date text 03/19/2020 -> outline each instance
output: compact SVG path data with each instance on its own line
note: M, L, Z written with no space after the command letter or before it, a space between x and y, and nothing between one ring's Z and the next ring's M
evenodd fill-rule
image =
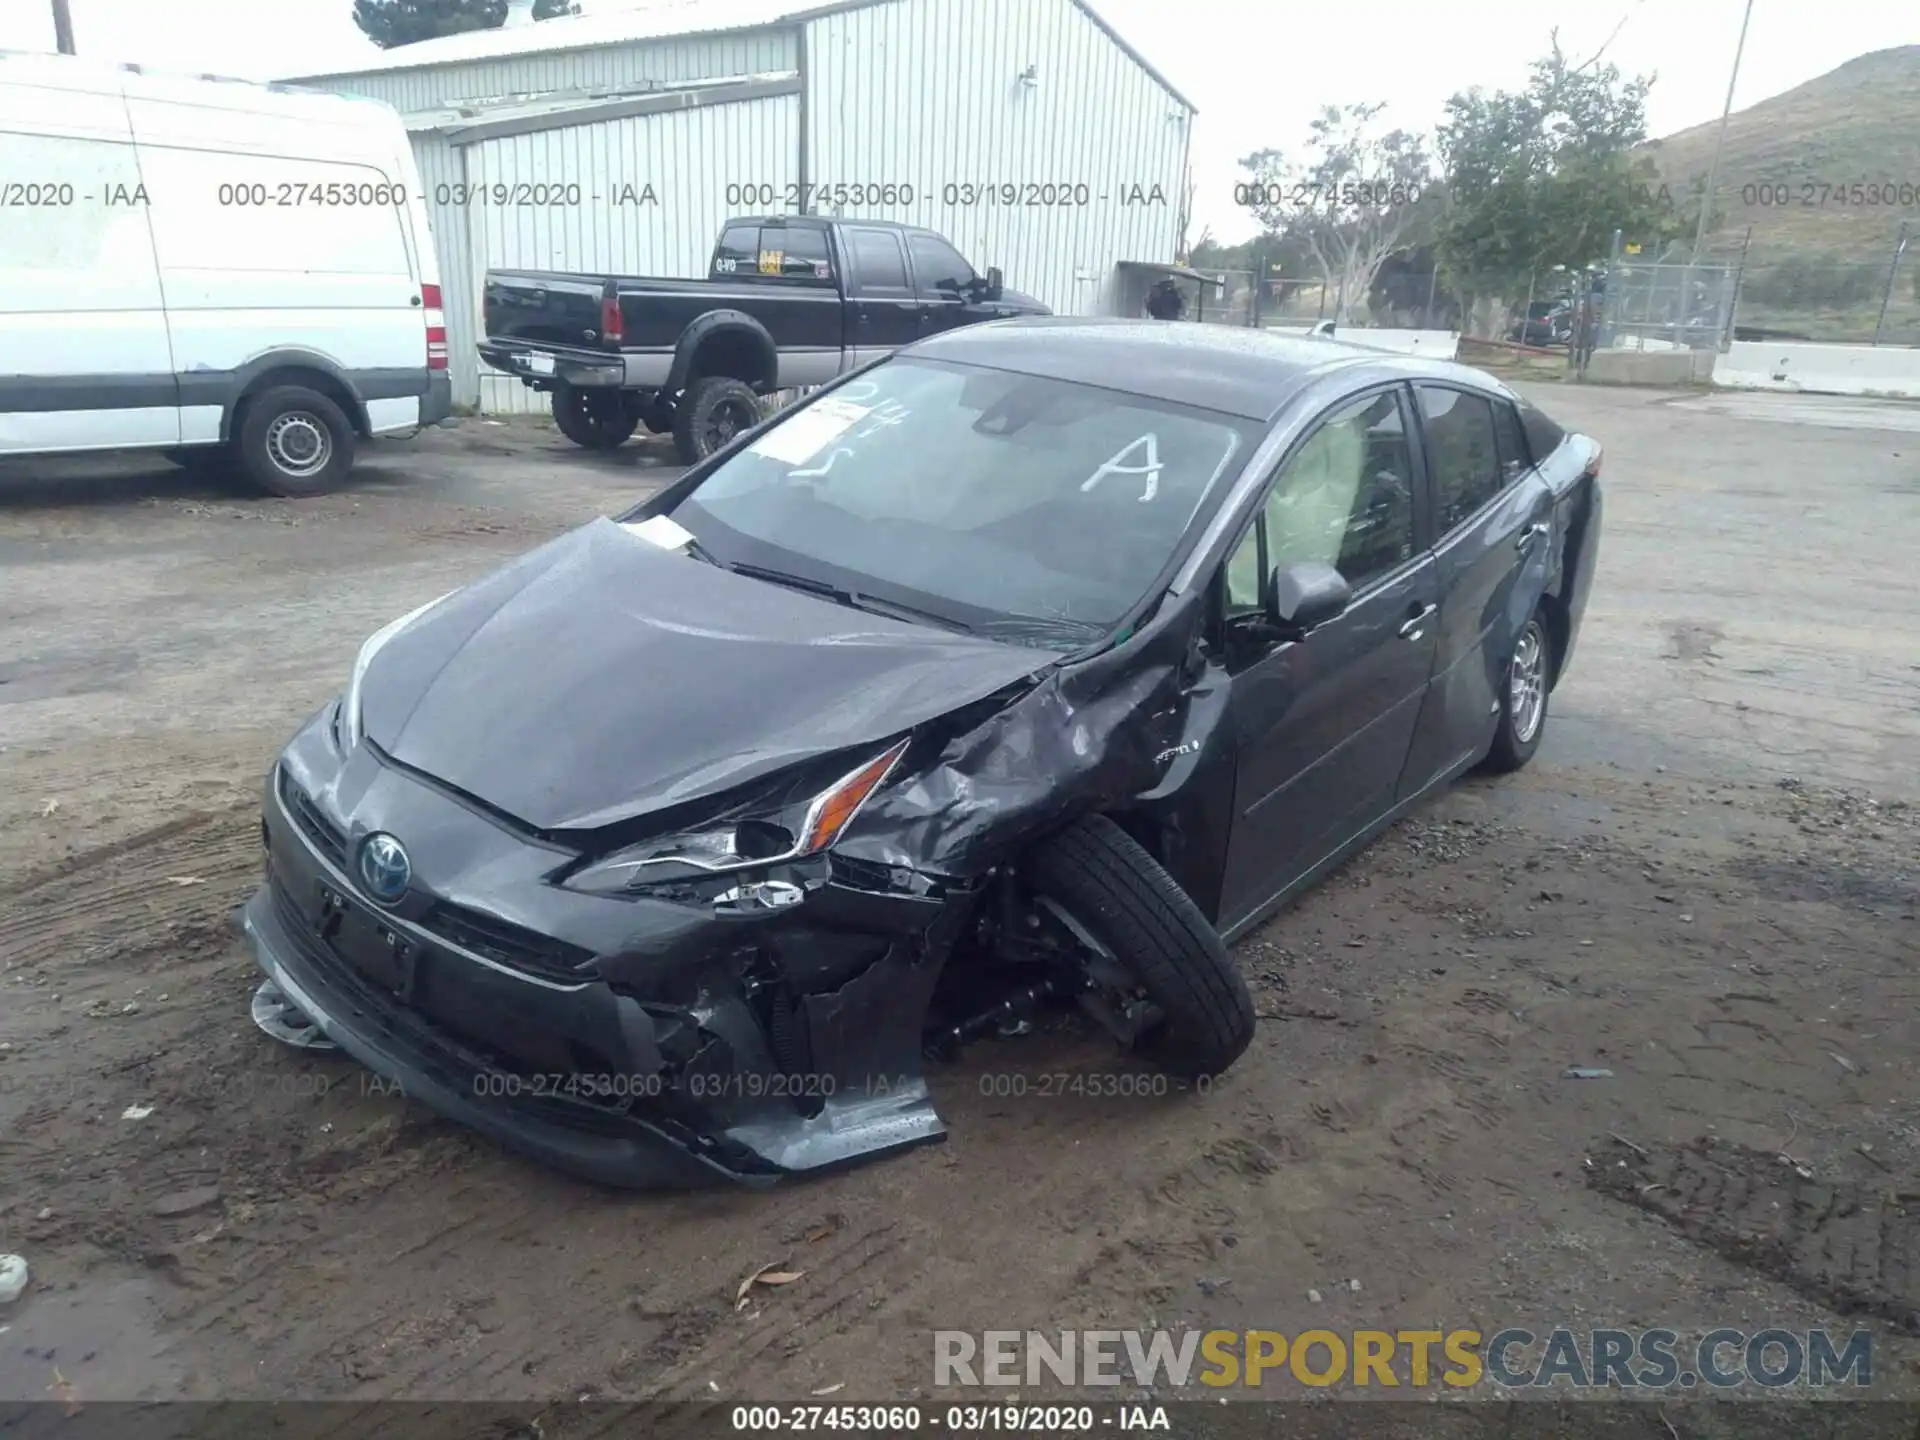
M955 1434L1085 1434L1118 1431L1171 1431L1173 1427L1165 1406L1150 1404L1087 1405L1083 1404L958 1404L954 1405L789 1403L733 1406L728 1418L732 1433L830 1433L838 1435L900 1436L943 1432Z
M837 182L804 185L791 182L739 181L726 184L723 203L734 212L758 210L781 213L816 213L837 208L869 209L934 203L953 208L1069 208L1103 204L1164 207L1169 204L1166 187L1154 182L1095 182L1067 179L1024 181L968 180L929 185L903 181Z

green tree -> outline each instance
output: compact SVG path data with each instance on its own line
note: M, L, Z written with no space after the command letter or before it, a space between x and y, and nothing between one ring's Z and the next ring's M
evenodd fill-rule
M1431 188L1433 165L1423 137L1405 130L1378 131L1375 124L1383 103L1325 107L1310 127L1309 139L1296 155L1269 148L1245 156L1239 163L1251 178L1240 187L1240 197L1268 234L1308 258L1329 292L1338 298L1337 321L1347 322L1355 306L1365 305L1379 266L1415 231L1422 195Z
M382 49L390 49L428 39L502 26L508 13L508 0L354 0L353 12L356 25ZM535 0L533 16L541 20L580 13L580 6L572 0Z
M1530 277L1561 265L1575 270L1604 258L1614 229L1643 244L1656 245L1689 230L1688 218L1650 159L1632 153L1646 138L1645 104L1653 76L1623 80L1617 67L1592 61L1570 64L1555 36L1548 55L1533 63L1525 89L1489 93L1477 87L1451 97L1437 138L1444 169L1444 207L1436 235L1446 274L1470 304L1475 295L1523 293Z

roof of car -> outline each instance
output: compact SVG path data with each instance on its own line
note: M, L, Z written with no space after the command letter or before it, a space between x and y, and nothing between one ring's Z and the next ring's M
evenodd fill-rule
M1490 377L1454 363L1392 353L1332 339L1235 326L1109 318L1023 317L948 330L895 353L918 355L1121 390L1147 397L1270 423L1310 382L1331 371L1351 367L1356 385L1393 377L1447 379L1498 392L1505 389Z

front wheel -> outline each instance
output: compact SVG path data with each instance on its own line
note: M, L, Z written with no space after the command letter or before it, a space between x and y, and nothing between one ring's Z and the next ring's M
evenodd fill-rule
M678 400L674 412L673 432L681 464L693 465L726 446L738 435L760 424L759 400L752 388L741 381L726 377L708 377L695 381Z
M1542 612L1537 609L1517 639L1501 685L1499 719L1494 742L1481 768L1491 773L1511 773L1524 767L1537 751L1545 729L1551 676L1552 644Z
M1252 998L1218 933L1172 877L1122 828L1106 817L1090 816L1037 845L1023 866L1037 907L1066 931L1086 982L1080 1004L1124 1044L1161 1069L1185 1078L1217 1075L1231 1065L1250 1045L1256 1025Z

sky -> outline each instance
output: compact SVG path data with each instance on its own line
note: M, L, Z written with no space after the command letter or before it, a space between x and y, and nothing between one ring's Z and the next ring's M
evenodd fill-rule
M1203 225L1223 244L1248 238L1257 228L1231 200L1241 157L1257 149L1297 147L1320 105L1387 101L1383 123L1425 131L1440 121L1446 97L1467 87L1518 88L1557 26L1563 49L1583 60L1600 47L1626 74L1656 74L1649 104L1650 133L1661 135L1717 118L1724 102L1745 0L1364 0L1364 4L1287 4L1282 0L1091 0L1092 6L1198 108L1192 139L1196 239ZM351 21L351 0L69 0L80 54L257 79L347 69L376 52ZM1862 53L1920 41L1920 7L1909 0L1755 0L1733 103L1739 109L1815 77ZM50 0L0 0L0 48L54 49ZM620 8L619 0L585 0L588 11Z

